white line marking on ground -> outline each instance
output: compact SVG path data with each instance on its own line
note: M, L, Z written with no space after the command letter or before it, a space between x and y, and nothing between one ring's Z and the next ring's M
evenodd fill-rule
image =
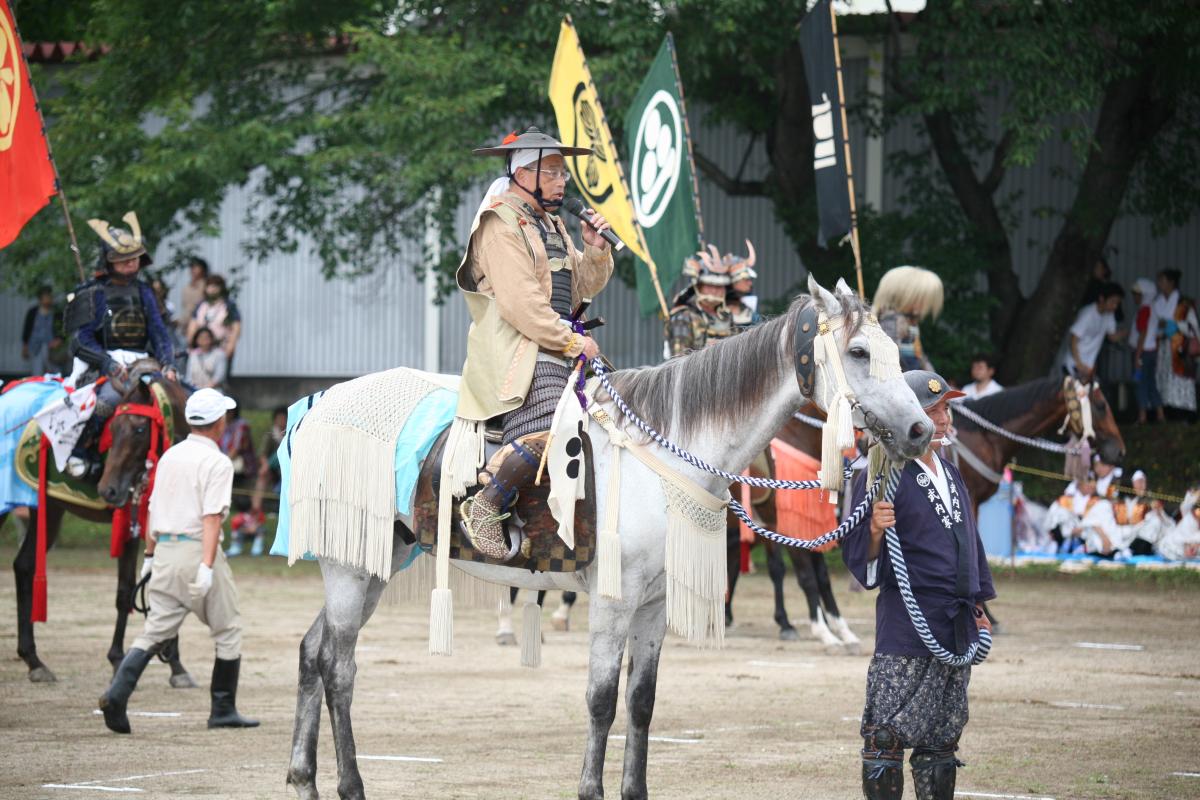
M747 662L748 666L761 667L788 668L792 667L803 668L814 668L816 664L809 662L779 661L759 660L752 660Z
M85 790L115 793L140 793L145 790L134 787L118 787L102 786L90 784L59 784L50 783L42 785L42 788L77 790Z
M654 742L680 744L693 744L702 743L703 739L691 739L667 737L655 736L649 736L648 741ZM623 740L627 737L623 735L612 735L608 738L616 740Z
M1170 775L1179 777L1200 778L1200 772L1174 772Z
M441 763L443 763L443 759L434 757L422 757L398 755L357 755L358 760L388 761L393 762Z
M1054 701L1049 704L1054 707L1065 708L1093 709L1112 710L1125 710L1126 706L1102 704L1096 704L1067 701Z
M964 791L955 791L954 796L961 797L994 798L1004 800L1055 800L1051 797L1008 794L1002 794Z
M855 716L842 716L840 721L861 722L861 717Z
M169 771L156 773L134 775L115 778L91 780L92 781L77 781L71 786L86 786L104 783L117 783L163 777L182 775L205 773L210 770L198 768L196 769Z
M1078 648L1089 649L1128 651L1144 651L1145 647L1142 645L1131 644L1109 643L1083 642L1077 642L1073 645Z
M128 711L127 716L135 716L155 718L161 718L178 717L182 716L181 712L164 712L142 711ZM96 709L91 713L94 715L102 715L103 711Z

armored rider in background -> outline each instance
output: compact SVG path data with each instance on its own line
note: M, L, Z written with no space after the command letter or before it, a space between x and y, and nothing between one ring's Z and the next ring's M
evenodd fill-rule
M150 354L164 367L163 375L176 381L173 347L151 286L137 278L140 268L151 264L136 214L131 211L122 218L130 229L124 229L99 219L89 219L89 225L102 240L97 278L76 288L67 309L66 320L70 352L76 358L75 385L81 386L103 376L109 379L98 388L96 409L67 466L68 472L75 477L97 477L99 463L87 448L120 402L127 378L127 363Z
M667 357L675 357L704 347L711 341L727 337L733 333L731 315L725 304L727 290L730 284L729 271L716 247L711 245L708 252L700 251L695 257L686 259L682 275L690 281L689 286L676 296L666 325Z
M732 325L737 333L760 324L764 319L758 309L758 297L754 292L754 282L758 276L754 266L756 262L756 254L752 243L746 239L747 253L745 257L731 253L726 254L722 260L729 270L731 285L727 293L726 304L730 311Z
M502 525L519 491L534 479L555 409L581 353L589 359L600 352L593 338L574 329L571 317L583 299L594 297L607 283L614 267L608 244L598 232L610 227L599 213L581 228L585 251L579 253L560 219L553 214L562 204L569 176L563 156L591 154L591 149L567 146L533 127L518 136L512 133L499 146L476 149L475 154L505 157L505 176L492 183L476 215L466 253L455 277L472 317L456 415L467 420L501 420L504 445L485 467L484 488L464 503L461 510L467 535L475 549L491 558L502 559L508 554Z

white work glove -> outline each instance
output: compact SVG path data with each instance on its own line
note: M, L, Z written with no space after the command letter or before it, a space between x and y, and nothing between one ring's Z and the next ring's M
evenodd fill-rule
M140 577L144 580L151 573L153 564L153 555L145 555L144 558Z
M206 596L212 586L213 578L213 568L202 563L198 567L195 582L189 587L193 595L202 598Z

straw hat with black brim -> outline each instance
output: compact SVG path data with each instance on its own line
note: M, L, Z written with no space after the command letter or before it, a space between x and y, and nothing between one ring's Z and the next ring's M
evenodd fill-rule
M591 148L567 146L535 127L531 127L519 135L514 132L505 137L500 145L473 149L473 155L488 156L500 156L505 158L507 180L512 180L516 169L536 164L535 175L535 188L532 194L542 208L548 211L556 210L562 205L562 201L548 201L543 197L540 182L540 165L543 158L549 155L574 156L589 155L593 152ZM485 195L485 201L494 194L497 187L495 182ZM500 191L508 190L506 184Z

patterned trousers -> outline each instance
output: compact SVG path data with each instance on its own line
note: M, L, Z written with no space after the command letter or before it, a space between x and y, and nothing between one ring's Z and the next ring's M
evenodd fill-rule
M872 737L878 730L887 729L898 739L899 749L953 750L968 720L967 690L971 671L970 667L951 667L929 657L875 654L869 666L861 732L864 738Z

